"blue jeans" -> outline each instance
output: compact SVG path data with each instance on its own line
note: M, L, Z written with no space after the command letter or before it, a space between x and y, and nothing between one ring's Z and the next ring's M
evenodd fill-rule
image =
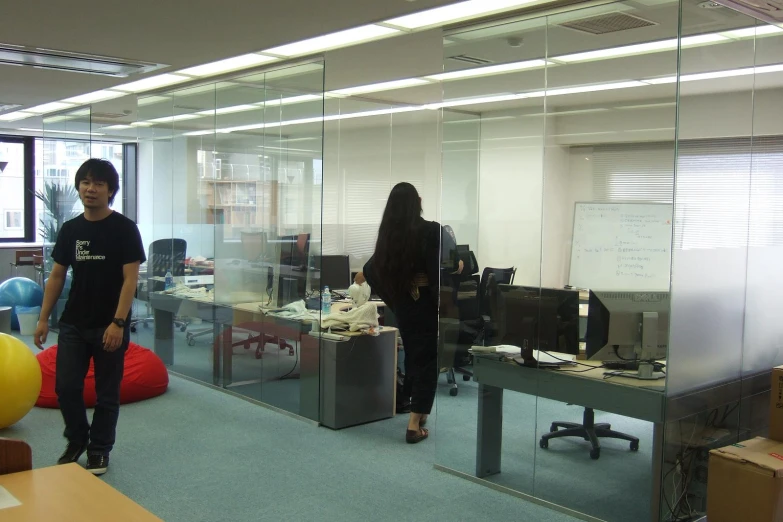
M59 328L55 388L65 425L64 436L69 442L81 444L88 442L87 454L96 454L109 455L115 442L116 426L119 414L120 386L124 369L124 358L129 342L129 329L125 327L122 346L112 353L103 349L104 328L85 329L61 322ZM84 381L89 368L91 357L94 361L94 368L97 403L94 410L92 425L88 423L86 408L83 397Z

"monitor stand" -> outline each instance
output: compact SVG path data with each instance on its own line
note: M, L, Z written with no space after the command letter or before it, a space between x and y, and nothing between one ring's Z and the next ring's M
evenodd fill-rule
M665 378L666 374L662 372L656 372L654 365L654 355L656 352L658 344L658 312L644 312L642 318L642 332L641 347L639 359L639 367L637 371L629 371L613 372L612 375L633 378L641 380L657 380Z

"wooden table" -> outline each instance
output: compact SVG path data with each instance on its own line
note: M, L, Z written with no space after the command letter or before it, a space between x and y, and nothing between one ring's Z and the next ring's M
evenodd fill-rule
M121 493L77 464L67 464L0 476L0 485L18 500L22 505L0 510L0 519L4 522L23 522L53 520L60 522L82 522L110 520L114 522L131 521L135 522L162 521Z

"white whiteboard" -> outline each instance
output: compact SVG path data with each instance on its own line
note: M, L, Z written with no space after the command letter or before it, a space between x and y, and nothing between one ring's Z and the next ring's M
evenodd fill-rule
M670 286L670 267L672 236L672 204L617 203L576 203L571 258L569 283L572 287L608 290L668 291Z

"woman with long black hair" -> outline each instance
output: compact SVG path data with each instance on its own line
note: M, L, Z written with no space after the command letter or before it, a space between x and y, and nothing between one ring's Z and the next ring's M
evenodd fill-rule
M422 217L421 199L415 187L403 181L393 188L388 199L380 226L374 254L356 277L356 282L360 284L366 280L396 316L405 351L405 372L404 395L411 398L411 411L406 433L407 443L417 443L427 438L428 432L423 426L432 409L438 380L438 354L437 350L439 283L441 263L440 249L441 227L438 223L425 221Z

